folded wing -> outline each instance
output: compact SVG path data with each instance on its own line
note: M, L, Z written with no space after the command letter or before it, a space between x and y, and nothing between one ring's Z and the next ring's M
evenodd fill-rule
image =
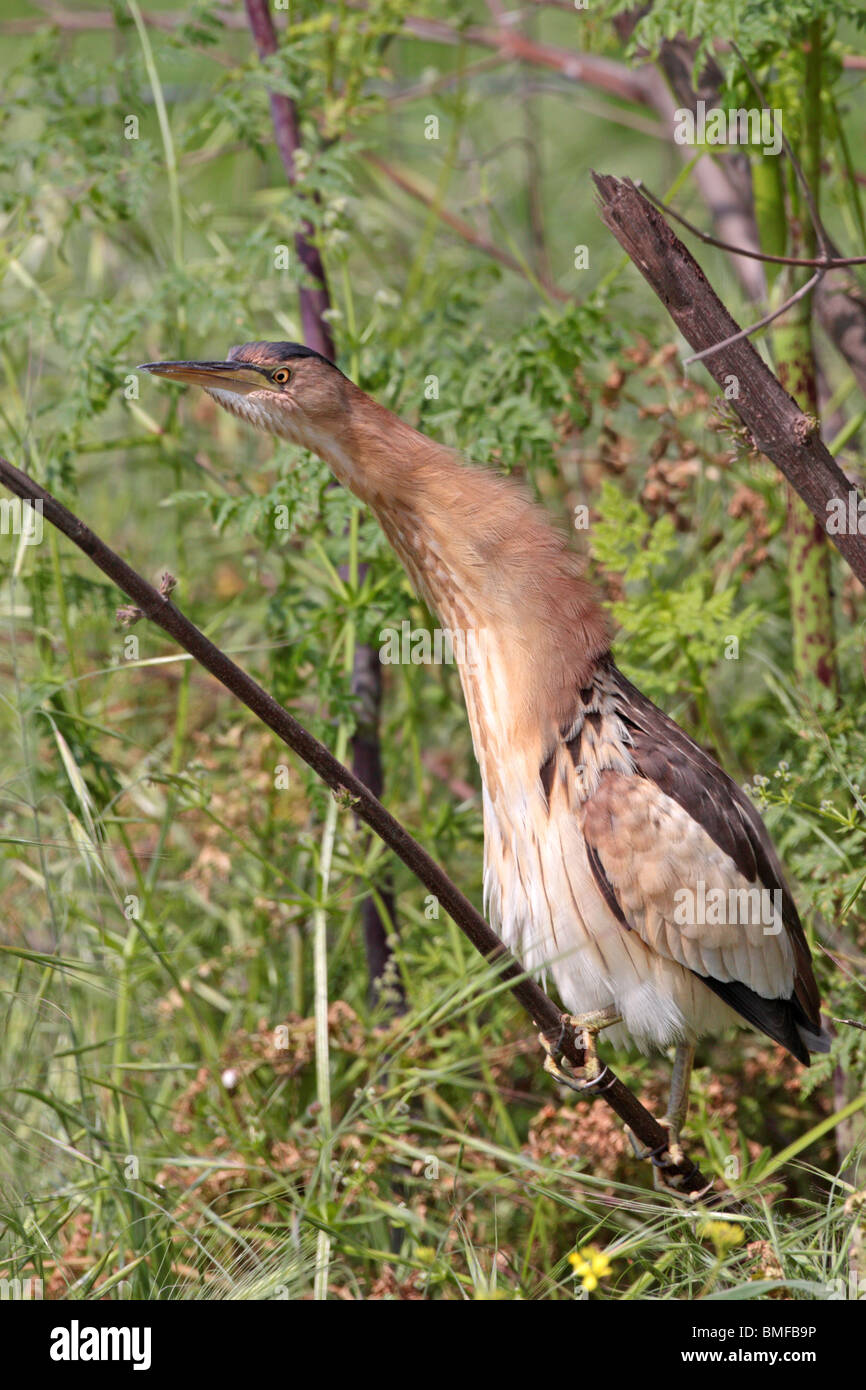
M759 814L738 785L671 720L645 698L610 662L605 679L607 718L615 717L629 751L633 772L602 768L583 806L583 831L594 879L624 929L636 931L652 950L685 966L746 1020L808 1063L810 1050L827 1050L829 1040L821 1029L819 997L805 935L776 854ZM594 737L592 723L585 724L587 736Z

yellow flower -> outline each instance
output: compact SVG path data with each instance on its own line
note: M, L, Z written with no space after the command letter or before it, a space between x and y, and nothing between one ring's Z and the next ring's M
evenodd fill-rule
M702 1237L710 1240L714 1246L717 1256L721 1257L730 1249L742 1243L744 1239L744 1232L741 1226L726 1221L716 1220L707 1220L699 1227L699 1233Z
M593 1292L598 1286L600 1279L608 1276L611 1272L611 1264L607 1254L599 1250L597 1246L592 1245L571 1253L568 1257L575 1275L581 1279L582 1287L589 1292Z

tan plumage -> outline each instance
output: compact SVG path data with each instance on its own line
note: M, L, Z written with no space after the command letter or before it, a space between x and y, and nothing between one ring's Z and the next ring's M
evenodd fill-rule
M415 586L446 628L483 634L480 663L463 662L460 674L484 790L485 896L492 922L528 967L551 973L566 1007L579 1016L606 1009L623 1021L613 1027L645 1049L684 1043L735 1022L749 1021L808 1062L808 1050L826 1050L808 945L769 836L749 800L710 758L623 677L612 661L608 625L575 556L547 517L510 481L466 464L371 400L329 363L295 344L257 344L232 350L226 363L149 363L149 371L203 385L220 404L251 423L313 449L375 513ZM777 894L778 912L771 922L682 918L682 893L724 894L726 903L752 901L738 895L761 889Z

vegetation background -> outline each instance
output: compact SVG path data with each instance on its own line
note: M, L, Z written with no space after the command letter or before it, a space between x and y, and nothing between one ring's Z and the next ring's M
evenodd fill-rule
M145 575L174 574L178 604L330 746L350 756L358 708L351 675L388 627L430 625L376 526L316 459L248 431L205 399L134 375L138 361L222 355L237 341L301 338L295 229L308 219L328 278L330 327L343 368L388 407L476 459L523 475L582 548L614 611L622 666L755 794L795 883L830 1016L862 1017L866 803L862 592L835 551L798 516L773 465L752 453L701 365L682 372L683 341L596 216L589 169L637 177L708 232L806 256L815 239L790 160L676 145L670 113L702 90L722 107L776 106L840 251L864 252L862 7L819 0L657 0L640 15L604 1L498 4L395 0L274 7L278 52L260 60L243 6L5 3L2 14L0 415L5 453L51 488ZM857 1029L840 1025L832 1056L806 1070L748 1031L702 1046L689 1131L696 1154L742 1198L735 1224L654 1193L608 1111L551 1089L528 1021L425 893L254 720L147 624L119 629L116 590L49 528L37 547L0 535L1 1276L40 1279L49 1298L828 1298L862 1293L864 1043ZM387 803L475 901L481 897L480 791L455 668L372 662L385 684L378 727ZM862 484L865 305L850 279L806 301L757 341L794 392L814 410L853 483ZM804 280L804 271L765 269L685 237L737 319L752 322ZM293 186L274 144L268 91L288 95L301 123ZM669 1078L666 1058L615 1057L622 1076L657 1107ZM361 929L366 912L392 939L384 986L370 993ZM725 222L724 191L740 198L740 223Z

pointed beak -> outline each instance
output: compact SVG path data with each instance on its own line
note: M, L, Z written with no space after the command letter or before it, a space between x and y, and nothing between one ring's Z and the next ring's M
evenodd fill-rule
M267 383L267 374L263 369L247 364L239 364L235 362L178 361L141 364L137 369L181 383L226 391L241 395L263 389Z

